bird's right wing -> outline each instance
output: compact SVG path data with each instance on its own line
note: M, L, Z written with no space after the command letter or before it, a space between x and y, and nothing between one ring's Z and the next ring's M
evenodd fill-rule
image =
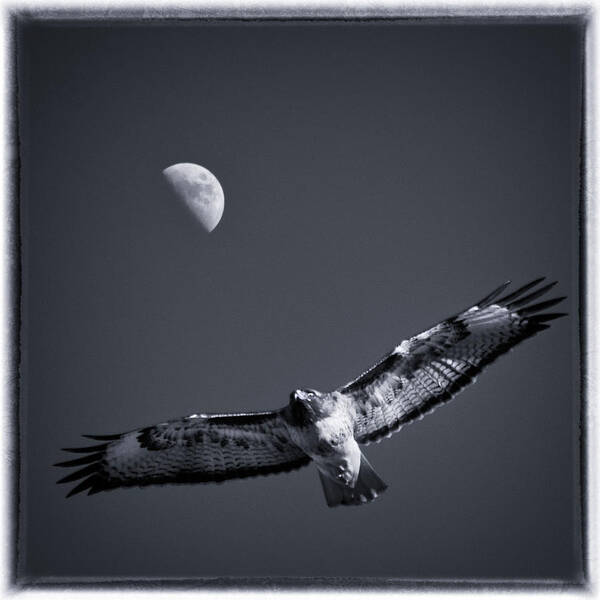
M403 425L421 417L452 398L475 378L484 367L525 339L548 327L547 322L565 314L541 312L564 299L558 298L535 304L529 304L550 289L554 284L547 285L524 295L543 280L538 279L495 301L509 283L504 284L470 308L405 341L372 368L338 391L350 398L355 416L355 438L360 443L378 441L396 431Z
M194 415L123 434L103 436L85 436L104 443L89 447L64 449L70 452L83 453L84 457L56 464L63 467L83 467L58 481L64 483L82 479L80 483L69 492L69 496L85 490L90 494L117 487L172 483L220 482L225 480L290 471L308 464L311 459L289 438L286 427L277 411L260 413L213 415Z

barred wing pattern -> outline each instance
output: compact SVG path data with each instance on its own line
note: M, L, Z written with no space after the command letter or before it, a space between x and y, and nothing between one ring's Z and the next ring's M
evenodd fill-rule
M273 412L219 415L194 415L123 434L104 436L84 436L104 443L84 448L65 448L66 451L85 454L81 458L59 463L55 466L70 467L83 467L58 481L64 483L83 479L67 496L87 490L89 494L124 486L143 486L152 484L214 482L289 471L308 464L311 459L291 441L277 411Z
M540 313L565 298L556 298L532 305L532 301L546 293L556 282L524 295L542 281L542 277L495 301L511 282L505 283L472 307L422 333L403 342L392 352L360 377L339 390L353 398L355 413L355 438L360 443L365 444L388 437L404 425L422 417L453 397L467 385L473 382L484 367L525 339L549 327L546 323L567 313Z

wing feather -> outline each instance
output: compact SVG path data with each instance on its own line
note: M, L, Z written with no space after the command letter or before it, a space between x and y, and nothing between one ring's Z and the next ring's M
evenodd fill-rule
M561 301L564 297L550 299L534 305L529 304L550 290L556 283L552 283L524 295L541 282L541 277L496 301L509 283L504 284L470 308L401 343L396 349L359 377L338 390L352 398L355 410L355 437L360 444L378 441L398 430L405 424L420 418L451 399L466 386L473 382L484 367L522 341L549 327L546 322L563 316L567 313L540 313Z
M86 436L106 443L86 448L70 448L64 450L86 454L80 458L55 464L62 467L83 467L60 479L59 484L82 480L67 496L87 490L89 494L118 487L173 483L221 482L229 479L249 477L289 471L308 464L311 459L289 438L286 427L276 410L275 412L208 415L194 415L118 435L104 436Z

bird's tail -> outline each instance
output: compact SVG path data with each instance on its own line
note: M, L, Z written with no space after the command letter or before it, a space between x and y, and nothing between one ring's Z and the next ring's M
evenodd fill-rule
M319 474L328 506L332 507L340 505L358 505L371 502L387 489L387 485L381 479L374 470L364 455L361 452L361 461L359 474L355 486L351 487L337 482L325 475L319 470Z

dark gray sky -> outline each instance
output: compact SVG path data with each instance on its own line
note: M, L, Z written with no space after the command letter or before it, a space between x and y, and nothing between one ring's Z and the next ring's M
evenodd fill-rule
M581 100L581 29L576 25L254 24L105 25L29 23L18 29L23 259L21 576L31 580L67 578L238 576L368 576L415 578L574 579L581 573L578 479L578 152ZM81 444L80 433L116 433L196 412L246 411L280 407L295 387L331 389L351 379L403 339L468 306L507 278L519 285L542 274L558 280L571 316L499 360L454 402L365 452L390 489L371 506L328 509L314 466L291 474L215 485L130 489L66 500L54 462L67 459L59 448ZM197 162L218 176L226 195L224 219L209 236L172 196L160 172L175 162Z

